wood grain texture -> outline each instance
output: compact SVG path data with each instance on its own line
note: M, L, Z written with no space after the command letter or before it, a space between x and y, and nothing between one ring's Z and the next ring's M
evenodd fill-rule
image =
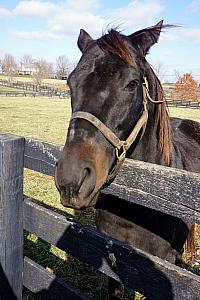
M34 140L26 138L25 146L25 150L24 165L27 168L49 175L53 176L54 174L54 170L55 164L60 155L63 146L46 143L38 140Z
M122 199L164 212L171 215L176 216L190 222L200 223L200 174L189 172L186 171L138 161L126 159L119 174L111 185L107 188L103 190L103 193L115 195ZM26 141L25 156L25 166L49 175L53 175L55 162L59 158L62 147L60 146L27 139Z
M138 161L130 160L127 159L124 164L122 169L116 178L113 184L103 191L105 193L112 194L126 200L161 211L166 213L186 220L191 222L200 223L200 174L189 172L186 171Z
M24 138L19 137L7 134L3 135L0 135L0 278L1 276L0 285L0 299L21 299L22 295L22 281L23 259L23 211L22 207L23 199L23 169L24 147Z
M23 282L24 286L34 293L37 299L55 299L64 300L68 299L73 300L90 300L91 298L87 295L82 293L78 290L68 284L63 280L59 278L54 274L49 272L44 268L35 262L25 256L24 261L23 278Z
M200 299L200 277L156 257L143 252L135 248L130 247L123 243L103 235L87 226L84 226L74 221L74 220L58 214L33 202L27 198L24 203L24 228L28 231L32 232L48 242L58 246L58 247L92 266L96 269L117 280L123 282L126 286L131 287L145 295L149 299L177 300ZM48 230L52 228L55 230Z

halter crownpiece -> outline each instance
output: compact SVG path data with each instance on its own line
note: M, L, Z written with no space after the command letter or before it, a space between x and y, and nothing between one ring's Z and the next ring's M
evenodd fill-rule
M117 174L119 170L125 159L127 150L129 149L136 139L141 129L142 129L142 133L140 139L141 139L145 131L148 118L147 102L148 100L154 103L163 103L163 101L157 101L153 100L149 94L149 90L147 78L143 77L144 81L142 85L143 91L143 105L144 109L142 114L132 131L128 137L125 141L119 139L115 134L115 133L96 117L88 112L80 111L76 112L72 114L71 120L76 119L85 119L97 128L105 137L115 148L116 157L117 159L117 163L111 171L107 178L107 182L113 179ZM122 154L118 154L120 149L122 149Z

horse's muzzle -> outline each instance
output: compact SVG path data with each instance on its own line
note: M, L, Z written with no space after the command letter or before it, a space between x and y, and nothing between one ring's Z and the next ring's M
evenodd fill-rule
M96 174L95 167L91 163L85 162L79 162L73 159L72 163L70 163L70 157L66 160L61 158L58 162L55 171L55 182L61 198L61 202L64 206L69 207L76 209L82 209L89 206L92 206L93 201L92 201L95 196L94 192L96 183Z

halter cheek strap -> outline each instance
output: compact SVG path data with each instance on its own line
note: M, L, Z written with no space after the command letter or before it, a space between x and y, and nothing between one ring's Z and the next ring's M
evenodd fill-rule
M96 127L105 137L115 148L116 155L117 159L117 163L114 167L110 173L107 178L107 182L108 182L114 178L117 174L126 157L126 151L129 149L136 139L138 134L142 128L142 133L140 139L141 139L145 131L148 118L147 101L148 100L154 103L161 103L164 101L155 101L150 97L149 93L148 82L146 78L147 77L144 77L144 81L142 85L143 91L143 112L132 131L128 137L125 141L121 140L116 136L114 132L99 120L98 118L91 114L87 112L79 111L72 114L71 120L76 119L84 119L86 120ZM119 150L121 150L122 149L121 155L120 153L119 155Z

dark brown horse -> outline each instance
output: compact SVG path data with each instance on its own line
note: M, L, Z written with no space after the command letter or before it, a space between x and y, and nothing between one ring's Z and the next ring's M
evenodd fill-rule
M193 121L169 118L161 84L147 61L145 57L151 46L157 42L162 28L169 27L161 22L154 26L138 31L128 36L124 35L113 29L95 41L82 29L78 39L78 46L82 52L82 56L77 66L68 79L68 84L71 92L72 116L68 131L66 143L56 169L56 184L61 196L61 201L64 206L80 209L90 206L96 206L97 210L96 219L97 227L100 231L145 251L174 263L180 260L184 244L192 226L177 218L135 204L130 204L110 196L99 196L100 189L116 175L116 148L119 153L119 159L122 163L125 155L134 159L169 166L200 173L200 124ZM121 289L117 290L117 283L110 281L110 293L123 295Z

